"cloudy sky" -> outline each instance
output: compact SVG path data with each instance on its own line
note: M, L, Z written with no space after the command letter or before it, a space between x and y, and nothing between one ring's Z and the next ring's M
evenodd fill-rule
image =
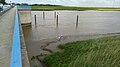
M25 3L36 4L34 3L41 4L52 4L59 5L72 6L87 6L92 7L90 6L103 7L112 7L112 6L116 7L120 7L120 0L6 0L6 2L10 2L10 1L18 3L22 3L25 2L23 3L27 2Z

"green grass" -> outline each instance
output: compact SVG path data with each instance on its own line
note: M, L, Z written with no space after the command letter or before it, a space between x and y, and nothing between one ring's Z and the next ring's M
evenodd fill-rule
M120 67L120 36L109 36L111 37L106 37L94 39L85 40L83 41L79 41L63 44L58 47L61 49L63 50L60 52L56 52L45 57L43 61L48 67Z
M55 10L74 10L81 11L88 10L92 10L105 11L120 11L120 8L104 8L90 7L76 7L62 6L32 6L32 10L42 10L40 11L46 10L50 11Z

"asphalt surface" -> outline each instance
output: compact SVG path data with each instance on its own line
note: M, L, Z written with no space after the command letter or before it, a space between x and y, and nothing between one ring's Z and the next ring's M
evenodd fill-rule
M11 49L13 36L14 27L15 13L15 8L14 8L12 9L11 9L1 16L0 17L0 67L9 67L10 63L11 50L12 48Z

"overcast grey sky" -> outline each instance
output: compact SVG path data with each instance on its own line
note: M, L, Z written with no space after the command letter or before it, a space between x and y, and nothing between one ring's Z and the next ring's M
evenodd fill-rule
M24 2L32 4L38 3L36 4L54 4L59 5L72 6L90 6L103 7L112 7L112 6L116 7L120 7L120 0L11 0L13 2L20 3L24 3ZM10 2L10 0L5 0L7 1L5 2Z

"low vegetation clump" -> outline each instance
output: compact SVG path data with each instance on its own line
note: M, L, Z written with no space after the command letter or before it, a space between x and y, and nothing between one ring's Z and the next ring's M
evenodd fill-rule
M116 35L118 36L112 36L100 38L95 39L91 39L82 41L78 41L64 44L58 46L61 50L60 52L56 52L45 57L43 61L48 67L120 67L120 36Z

